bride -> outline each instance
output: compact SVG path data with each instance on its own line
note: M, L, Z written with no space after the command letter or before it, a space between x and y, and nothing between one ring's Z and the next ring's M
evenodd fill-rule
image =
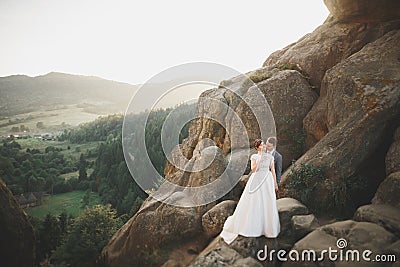
M274 158L270 153L266 152L264 142L260 139L256 139L253 146L257 149L258 153L251 156L251 167L252 173L245 187L241 197L233 214L227 218L220 236L229 244L235 240L238 235L249 237L257 237L263 235L266 237L273 238L277 237L280 231L280 224L276 201L276 192L278 188L274 166Z

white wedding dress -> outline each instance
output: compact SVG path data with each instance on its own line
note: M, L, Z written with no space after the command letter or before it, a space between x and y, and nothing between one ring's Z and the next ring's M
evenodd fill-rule
M261 155L257 154L250 156L260 162L257 170L250 176L235 210L233 215L229 216L225 222L223 229L220 235L228 245L235 240L238 235L249 237L256 237L264 235L265 237L272 238L277 237L280 231L280 224L276 201L276 197L273 174L270 170L270 164L274 159L272 155L264 152Z

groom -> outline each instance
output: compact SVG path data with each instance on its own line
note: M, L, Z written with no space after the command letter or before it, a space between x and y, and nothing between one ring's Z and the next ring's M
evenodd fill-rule
M282 168L282 155L278 152L276 151L276 147L277 141L276 137L269 137L267 140L266 146L267 152L271 154L274 158L275 169L277 181L278 186L279 185L281 176Z

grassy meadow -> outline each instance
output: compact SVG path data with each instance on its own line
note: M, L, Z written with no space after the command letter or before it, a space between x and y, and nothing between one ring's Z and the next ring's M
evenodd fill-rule
M44 196L42 205L39 206L26 208L25 211L30 215L34 217L43 218L49 213L57 216L64 211L69 215L76 217L83 211L82 202L84 196L86 192L84 191L74 191L55 195L50 195ZM90 191L89 206L93 206L97 204L101 204L101 200L97 193Z
M0 116L0 135L6 136L13 133L10 129L14 126L19 126L23 125L31 130L26 134L47 133L55 133L78 125L81 123L93 121L100 116L105 114L100 112L96 113L89 113L83 108L78 107L75 105L67 105L69 106L56 107L52 110L41 110L9 116ZM39 122L43 122L44 128L38 129L36 124Z

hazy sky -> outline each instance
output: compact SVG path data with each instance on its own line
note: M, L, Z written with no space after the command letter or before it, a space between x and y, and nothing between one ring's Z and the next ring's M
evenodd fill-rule
M68 1L52 0L0 0L0 60L0 77L15 74L26 74L31 76L42 75L52 71L98 76L108 79L132 83L143 83L159 72L174 65L196 61L214 62L229 66L242 72L246 72L260 67L269 54L297 40L323 23L329 13L322 0L263 0L259 1L209 0L196 1L184 0L101 1L97 0Z

